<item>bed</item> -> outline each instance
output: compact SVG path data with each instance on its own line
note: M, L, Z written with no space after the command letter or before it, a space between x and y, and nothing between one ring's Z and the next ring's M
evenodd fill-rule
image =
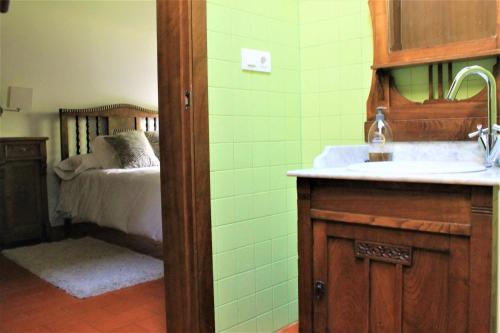
M88 170L69 180L62 180L57 208L58 215L64 219L65 231L68 236L75 237L88 235L137 250L161 258L162 246L161 204L160 185L160 166L144 168L124 169L94 169ZM96 136L134 130L157 131L159 126L157 111L146 109L138 106L126 104L116 104L84 109L60 109L61 151L61 161L71 156L91 153L91 142Z

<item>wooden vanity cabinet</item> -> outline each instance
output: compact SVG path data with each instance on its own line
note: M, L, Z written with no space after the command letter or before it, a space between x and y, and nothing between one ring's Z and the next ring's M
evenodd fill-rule
M489 187L428 184L315 179L298 178L299 238L299 318L300 332L342 333L353 332L490 332L492 203L493 189Z

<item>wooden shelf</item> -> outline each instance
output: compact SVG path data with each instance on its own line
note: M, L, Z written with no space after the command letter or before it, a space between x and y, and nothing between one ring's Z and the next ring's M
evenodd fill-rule
M457 55L452 57L448 56L436 57L428 58L414 59L410 61L394 61L386 63L375 64L370 67L375 70L380 69L384 69L401 68L414 66L419 65L429 65L439 63L445 63L453 61L461 61L478 59L482 59L500 55L500 49L491 50L482 52L478 52L473 55L469 54L461 55Z

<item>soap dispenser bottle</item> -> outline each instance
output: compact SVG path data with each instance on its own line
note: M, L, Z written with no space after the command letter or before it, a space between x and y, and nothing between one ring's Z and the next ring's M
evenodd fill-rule
M393 134L391 129L388 123L385 119L385 107L376 107L376 114L374 123L371 126L368 133L369 155L369 162L382 161L391 161L393 158Z

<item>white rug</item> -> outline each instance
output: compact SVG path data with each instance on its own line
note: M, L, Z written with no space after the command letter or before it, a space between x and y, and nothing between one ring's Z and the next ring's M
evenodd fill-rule
M163 277L163 262L155 258L137 253L128 249L89 237L78 239L69 239L58 242L46 243L1 251L4 256L30 271L44 280L64 290L77 298L84 298L135 285L141 283L158 279Z

